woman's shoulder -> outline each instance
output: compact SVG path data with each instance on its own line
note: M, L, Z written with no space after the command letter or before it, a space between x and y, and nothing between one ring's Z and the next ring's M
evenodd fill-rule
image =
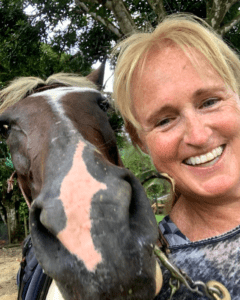
M240 225L236 227L231 230L219 235L212 237L193 242L190 241L181 231L177 226L171 219L169 215L166 215L158 225L161 232L164 237L167 241L169 245L170 248L180 247L198 247L199 245L216 244L216 243L225 241L226 240L229 244L229 242L240 238Z
M170 247L178 245L182 245L190 243L190 241L179 229L176 225L171 219L169 215L168 215L164 217L160 223L159 221L159 228L164 237L167 241Z
M232 296L232 300L238 300L240 293L240 265L238 264L240 252L239 250L240 234L240 226L237 227L230 231L218 236L194 242L189 241L186 237L183 237L181 232L167 215L159 224L159 227L165 237L169 243L169 248L170 252L168 256L171 262L175 264L180 269L186 273L192 280L197 281L207 282L211 280L215 280L224 284ZM159 295L156 299L166 299L163 297L169 297L169 288L168 284L170 277L169 271L162 267L164 282L163 288ZM193 296L183 285L173 298L179 300L192 299ZM201 300L206 298L196 296L194 299Z

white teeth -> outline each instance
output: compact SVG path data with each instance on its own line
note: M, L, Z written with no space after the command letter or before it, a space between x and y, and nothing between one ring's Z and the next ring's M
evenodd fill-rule
M195 161L197 161L194 163L199 164L201 163L201 161L200 157L195 157Z
M221 147L218 147L216 150L218 155L221 155L222 151Z
M215 156L214 157L213 153L209 152L208 154L207 152L206 158L207 156L207 160L205 161L209 161L214 159L217 155Z
M217 152L215 148L212 152L213 156L216 157L217 156Z
M205 161L206 163L207 159L206 155L201 155L200 157L200 161L204 163Z
M195 165L195 160L192 156L190 159L191 164L190 162L190 164Z
M220 146L216 148L212 150L212 151L200 156L190 157L190 158L186 160L186 163L190 165L202 164L208 162L221 155L223 151L223 146Z

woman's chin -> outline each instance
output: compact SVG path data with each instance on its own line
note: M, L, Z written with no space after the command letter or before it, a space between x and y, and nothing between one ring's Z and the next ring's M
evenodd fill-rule
M199 192L195 193L195 195L199 195L201 197L213 198L220 197L226 197L228 198L224 198L227 200L230 195L234 196L233 193L236 194L239 190L240 192L240 182L237 182L233 177L229 175L223 174L224 175L217 176L210 179L204 182L200 183L199 184L198 186ZM236 188L237 184L239 184L239 189Z

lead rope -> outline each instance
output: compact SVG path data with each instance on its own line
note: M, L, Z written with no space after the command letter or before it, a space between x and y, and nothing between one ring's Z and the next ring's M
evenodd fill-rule
M31 205L30 202L30 201L26 195L22 187L22 185L20 181L18 180L17 173L15 170L10 177L11 178L7 179L7 186L8 184L7 193L8 193L13 190L14 177L15 179L16 177L18 184L18 185L25 200L27 205L28 205L29 210Z
M199 281L194 281L185 273L179 269L173 264L169 260L164 253L157 245L155 245L154 252L161 262L163 266L164 266L170 271L171 277L169 281L169 285L171 289L171 294L169 300L173 300L173 295L177 292L181 285L181 284L185 285L188 290L192 293L196 293L201 296L206 296L212 300L231 300L231 296L226 287L222 284L216 281L210 281L206 283Z

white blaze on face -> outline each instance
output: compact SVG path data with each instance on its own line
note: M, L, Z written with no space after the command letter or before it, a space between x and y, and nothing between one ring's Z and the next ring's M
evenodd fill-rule
M60 87L53 89L42 91L31 95L31 97L36 97L40 96L45 97L50 105L52 110L59 119L64 121L64 124L70 128L76 130L72 123L72 122L65 114L64 108L63 108L61 99L71 93L90 93L102 95L101 94L98 90L92 88L84 87L71 87L65 86L67 87Z
M70 252L78 257L78 259L82 260L89 271L94 271L98 263L102 261L101 253L100 253L95 249L91 235L91 221L90 217L92 197L101 190L107 189L106 185L96 180L88 171L82 157L83 150L86 145L84 142L80 141L75 152L72 167L62 182L59 199L62 201L66 217L66 226L57 236L60 241Z

